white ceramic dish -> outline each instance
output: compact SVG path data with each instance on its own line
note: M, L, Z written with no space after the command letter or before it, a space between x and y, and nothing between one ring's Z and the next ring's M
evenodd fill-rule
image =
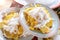
M59 5L60 4L60 0L14 0L17 2L23 5L26 5L30 3L40 3L46 5L51 8L53 8Z
M2 21L2 17L3 17L5 13L10 13L8 12L14 11L18 13L19 13L20 9L18 8L13 7L11 8L7 8L3 10L0 11L0 17L1 15L0 19L0 23ZM6 40L6 38L4 37L2 32L0 28L0 40Z
M26 19L25 21L24 14L23 13L24 9L30 7L29 4L20 9L20 19L21 25L25 27L28 31L27 32L26 30L27 34L32 34L30 35L36 36L40 38L46 38L51 37L55 35L56 35L57 31L58 31L59 23L59 19L57 15L53 10L48 7L44 5L40 5L46 8L49 12L51 15L53 19L53 24L51 30L52 31L47 34L45 34L34 32L28 29L29 28L27 24L26 23ZM33 3L32 5L33 5L37 3Z

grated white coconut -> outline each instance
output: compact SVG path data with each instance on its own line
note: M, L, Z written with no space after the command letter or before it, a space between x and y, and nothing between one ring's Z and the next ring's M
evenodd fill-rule
M16 34L18 30L17 25L19 25L19 21L18 23L19 19L20 18L16 15L17 16L16 18L14 14L14 18L13 16L10 20L9 19L7 25L5 25L3 26L3 30L5 30L11 33L12 33Z
M34 10L29 11L29 15L33 17L35 20L36 18L36 22L37 20L39 24L37 25L34 26L38 28L43 27L43 25L44 25L50 21L51 19L49 15L50 14L46 12L44 8L45 7L37 7L33 9ZM38 19L37 17L38 15ZM45 19L44 20L44 18L45 18Z

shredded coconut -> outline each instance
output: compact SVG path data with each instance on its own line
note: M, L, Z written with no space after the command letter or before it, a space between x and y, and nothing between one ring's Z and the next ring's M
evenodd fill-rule
M15 14L14 17L12 17L9 21L8 19L8 24L3 26L3 30L10 31L8 32L16 34L18 30L17 25L19 25L19 21L18 23L19 17L15 17ZM17 15L16 14L16 16L17 16Z
M44 25L51 20L48 14L45 10L44 7L37 7L33 9L34 10L29 11L29 15L36 19L36 22L37 20L39 24L34 27L39 27L39 28ZM37 19L37 17L38 17L38 18Z

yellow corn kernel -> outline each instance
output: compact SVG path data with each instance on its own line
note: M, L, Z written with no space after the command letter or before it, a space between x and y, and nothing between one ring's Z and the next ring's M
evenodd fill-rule
M16 38L13 39L15 40L19 40L17 36Z
M3 20L7 20L13 17L14 14L12 13L8 15L6 15L3 19Z
M17 14L19 13L11 12L7 14L3 17L3 20L8 20L12 18L13 17L15 17L19 15Z
M18 35L22 35L23 33L23 27L20 25L18 25Z
M29 27L30 30L34 30L34 28L33 27Z
M49 37L51 38L43 38L43 40L53 40L53 37Z
M52 27L53 21L51 20L45 25L50 28Z
M31 10L35 8L36 7L30 7L28 8L27 9L26 7L25 12L29 12Z
M39 23L36 21L34 21L34 25L37 25Z
M3 20L3 24L7 24L9 22L7 20Z
M40 4L36 4L35 7L40 7Z
M4 24L1 22L0 23L0 29L2 29Z
M44 26L40 28L40 31L45 34L50 32L50 31L49 27Z

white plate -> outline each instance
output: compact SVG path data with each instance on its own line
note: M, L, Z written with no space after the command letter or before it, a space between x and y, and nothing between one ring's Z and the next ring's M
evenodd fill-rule
M49 12L51 15L54 21L53 24L52 31L50 33L46 34L44 34L33 32L29 30L28 33L28 35L30 31L31 33L31 34L40 38L47 38L55 35L57 32L59 25L59 18L58 17L53 10L52 10L46 6L45 5L41 5L45 7L46 7ZM24 6L24 7L20 9L20 18L21 26L22 24L25 28L26 26L26 29L28 29L28 25L26 25L26 22L24 18L23 12L25 8L29 7L29 5L28 5ZM34 3L33 4L34 6ZM56 24L56 25L55 26L55 24Z
M38 3L40 3L46 5L51 8L53 8L58 5L59 5L60 1L60 0L14 0L17 2L21 4L26 5L29 3L35 3L33 2Z

